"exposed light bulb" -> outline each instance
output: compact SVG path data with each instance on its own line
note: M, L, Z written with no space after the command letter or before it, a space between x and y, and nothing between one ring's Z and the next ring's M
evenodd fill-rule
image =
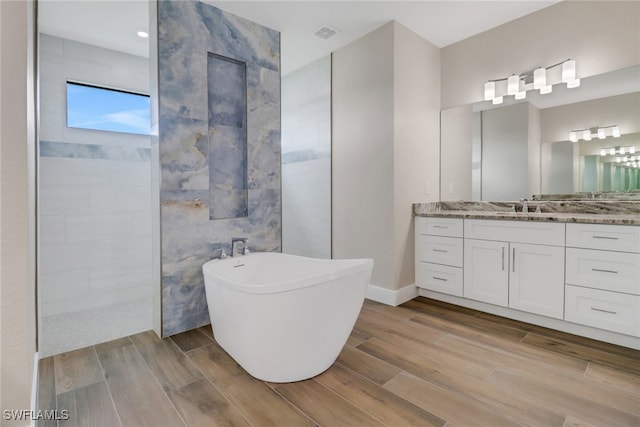
M599 139L604 139L606 138L605 129L603 128L598 128L597 133Z
M537 69L533 72L534 78L534 89L541 89L547 85L546 78L546 69L541 67Z
M495 97L495 82L491 81L488 82L484 84L484 100L486 101L493 100Z

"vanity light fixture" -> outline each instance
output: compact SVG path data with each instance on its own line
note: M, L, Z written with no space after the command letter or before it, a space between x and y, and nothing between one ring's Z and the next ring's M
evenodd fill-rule
M547 71L558 66L562 66L561 82L567 84L567 88L575 88L580 86L580 79L576 79L576 61L568 59L564 61L547 67L539 67L534 70L525 72L520 74L514 74L508 78L496 79L487 81L484 85L484 101L493 101L493 104L502 104L504 95L514 96L518 100L526 98L526 91L533 89L540 91L540 94L547 94L552 92L553 82L550 82L547 75ZM502 89L499 97L496 83L506 81L506 90L504 84L501 84Z
M583 129L569 131L569 141L574 142L578 142L579 139L582 139L586 141L589 141L596 137L600 139L605 139L609 136L616 138L621 136L621 134L618 125L611 125L607 126L602 126Z
M635 146L620 146L616 147L605 147L600 150L600 156L614 155L618 154L620 155L631 154L635 154L636 150ZM640 158L640 156L636 157Z

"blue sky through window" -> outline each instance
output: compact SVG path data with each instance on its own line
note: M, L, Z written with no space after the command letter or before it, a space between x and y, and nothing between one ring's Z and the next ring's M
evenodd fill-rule
M150 96L127 92L67 82L67 127L140 134L150 135Z

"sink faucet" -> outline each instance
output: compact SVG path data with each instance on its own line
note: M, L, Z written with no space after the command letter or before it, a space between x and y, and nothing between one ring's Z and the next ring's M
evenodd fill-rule
M244 255L248 252L246 246L247 248L247 238L232 238L231 243L231 256L233 257L237 255ZM238 244L241 244L241 250L239 253L238 248Z
M520 200L522 204L522 212L527 213L529 211L528 206L528 199L524 198L523 198Z

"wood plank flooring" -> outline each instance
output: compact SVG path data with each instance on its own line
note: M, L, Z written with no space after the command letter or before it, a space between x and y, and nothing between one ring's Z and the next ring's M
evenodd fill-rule
M284 384L267 383L250 377L215 341L209 326L164 339L148 332L40 360L39 410L69 410L69 420L39 422L40 426L183 426L450 426L543 426L547 427L640 426L640 352L420 297L394 308L366 300L353 332L334 366L311 380Z

